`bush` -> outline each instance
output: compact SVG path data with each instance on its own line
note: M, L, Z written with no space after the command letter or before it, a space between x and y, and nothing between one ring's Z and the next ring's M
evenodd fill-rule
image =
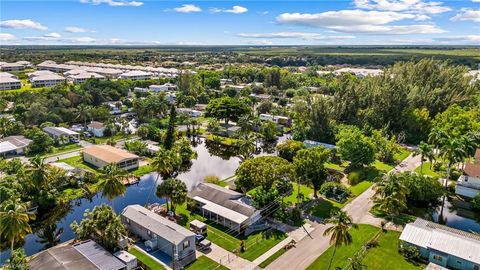
M480 193L478 193L473 199L471 203L472 203L472 207L475 211L476 210L480 211Z
M355 185L361 182L361 176L360 172L356 171L353 171L349 173L347 178L348 178L350 186L351 185Z
M400 251L403 255L408 261L416 261L420 259L420 253L417 247L404 243L403 243L400 248Z
M210 183L218 185L220 184L220 178L217 176L211 175L207 175L209 176L205 176L203 180L206 183Z
M327 197L327 198L342 202L343 201L350 195L350 190L349 192L348 188L341 184L336 182L327 182L322 185L320 189L320 193Z

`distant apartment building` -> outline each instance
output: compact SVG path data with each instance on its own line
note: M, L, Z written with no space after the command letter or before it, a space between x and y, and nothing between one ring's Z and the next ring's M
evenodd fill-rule
M339 75L346 73L352 73L356 75L358 77L375 76L379 76L383 74L383 70L379 69L356 68L340 68L342 69L335 70L333 73L338 76Z
M3 71L20 71L25 69L25 66L21 64L15 63L10 63L2 62L0 65L0 70Z
M176 91L177 87L175 84L170 83L166 83L162 85L151 85L149 86L149 90L155 92Z
M152 78L152 74L149 72L140 71L136 70L132 70L134 71L130 71L122 73L119 77L119 79L130 80L148 80Z
M44 71L36 71L28 74L32 87L50 87L54 86L58 84L65 83L66 79L62 76L57 74L50 71L42 70Z
M5 72L0 72L0 90L6 90L19 89L22 87L22 83L21 82L15 75Z
M94 79L105 80L105 76L95 73L85 71L77 74L74 74L67 76L67 79L72 82L76 84L80 84L83 83L89 79L94 78Z

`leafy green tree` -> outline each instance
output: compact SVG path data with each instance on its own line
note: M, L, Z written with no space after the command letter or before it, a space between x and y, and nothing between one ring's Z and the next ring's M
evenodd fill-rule
M275 141L277 137L276 135L278 132L278 125L271 121L266 121L261 125L260 132L260 133L265 141Z
M294 163L297 178L300 183L307 183L312 185L314 189L314 195L317 199L317 192L325 181L327 179L328 173L324 165L327 160L329 155L329 151L323 147L312 147L314 148L303 149L297 152L293 160L293 165Z
M376 184L375 189L374 206L385 213L392 221L399 216L401 212L407 208L407 196L408 190L405 186L401 179L401 175L397 174L389 173L383 177L381 181Z
M178 154L181 160L181 164L186 164L191 162L191 160L196 158L197 154L192 148L189 140L184 136L184 137L177 141L172 150Z
M273 185L275 181L290 182L294 179L294 168L292 164L282 158L274 156L262 156L244 161L239 167L236 172L237 178L235 182L236 186L245 193L250 190L258 186L262 186L264 190L268 191Z
M375 147L370 138L366 137L361 131L356 128L343 128L337 136L337 145L340 154L342 158L350 161L352 167L356 167L371 164L375 159Z
M32 140L32 142L29 147L29 152L34 153L44 153L50 151L54 143L53 139L46 133L39 129L35 127L34 127L26 132L26 137L27 137Z
M164 179L170 178L174 175L175 171L182 162L182 160L178 154L173 150L167 150L160 148L153 160L151 164L157 174L154 185L153 184L152 190L150 190L146 201L146 205L148 205L151 194L156 186L157 187L158 180L162 177Z
M7 265L5 269L8 270L25 270L29 269L27 257L26 256L23 248L18 248L13 251Z
M330 270L337 248L343 245L347 245L351 244L353 240L351 235L349 231L350 227L357 227L357 225L353 223L352 218L345 212L341 210L334 210L330 218L326 220L328 224L329 223L333 225L325 230L323 236L330 236L330 244L334 246L334 249L331 257L329 263L327 270Z
M425 207L431 204L436 204L441 196L445 193L440 183L437 178L426 176L412 172L398 173L398 180L404 185L407 190L406 196L408 204L418 206Z
M293 140L286 140L286 141L277 145L278 156L279 156L291 162L293 161L294 157L299 150L305 149L305 144L302 142L297 141Z
M176 205L185 203L188 190L187 189L186 184L182 181L178 179L174 178L168 178L161 183L157 188L156 195L161 198L166 198L167 202L167 210L170 210L175 213ZM168 205L170 201L170 206Z
M27 234L32 232L29 221L35 219L35 215L27 211L27 205L23 203L18 198L13 200L5 201L0 205L0 240L10 242L10 250L14 250L15 242L19 242L23 240Z
M114 209L114 199L119 196L125 194L126 188L122 181L124 179L127 177L127 171L120 168L114 163L113 163L106 166L102 169L102 173L100 175L100 180L98 183L99 188L102 192L102 196L107 198L112 204L112 209Z
M394 155L400 152L400 148L396 142L396 137L394 136L389 139L385 133L380 130L372 130L372 140L374 144L376 154L379 160L383 162L390 163L395 163L395 159Z
M205 115L208 117L213 117L219 120L224 120L227 125L231 121L237 122L239 118L251 112L251 109L244 100L235 98L227 97L212 99L208 104L205 110Z
M117 245L118 240L127 235L127 232L119 217L115 213L111 207L105 204L94 206L93 211L86 210L83 218L79 225L75 220L70 226L76 235L77 239L84 240L91 239L103 246L108 250L113 251Z
M89 120L91 107L83 104L80 104L77 108L77 119L81 121L82 122L85 129L87 128L87 120Z

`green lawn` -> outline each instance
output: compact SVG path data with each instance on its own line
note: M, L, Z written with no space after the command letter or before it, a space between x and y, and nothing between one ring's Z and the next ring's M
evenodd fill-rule
M212 269L219 270L227 270L230 269L224 266L221 266L216 262L209 258L205 256L200 256L192 263L185 267L185 269L190 270L214 270Z
M109 137L97 137L88 139L88 141L89 141L95 144L105 144L109 139L113 138L114 141L119 141L117 140L125 139L125 137L123 134L119 133L118 133L114 135ZM134 135L129 135L128 137L127 135L127 139L133 136Z
M374 237L376 233L378 233L380 229L376 227L369 225L359 224L357 229L351 227L350 231L353 241L350 245L338 247L333 261L331 269L335 269L336 267L340 267L342 269L348 265L348 258L353 256L357 252L359 251L364 244ZM312 263L307 269L314 270L323 269L327 269L331 256L332 256L334 247L332 245ZM382 269L388 269L387 267Z
M130 248L129 248L128 252L137 257L137 260L141 262L147 266L152 270L165 270L166 268L162 265L147 255L137 250L136 248L132 247Z
M352 195L353 196L355 197L360 195L361 194L370 187L373 183L372 181L363 181L353 186L350 186L349 189Z
M374 160L376 161L371 165L377 169L381 171L388 172L394 168L394 165L384 163L378 160Z
M328 162L324 164L327 169L331 169L339 171L344 172L345 168L348 166L348 162L343 162L340 164L330 163Z
M416 172L419 173L422 171L422 174L437 178L438 177L442 176L442 173L437 171L435 171L434 172L433 167L430 162L424 162L423 165L420 166L415 169Z
M78 156L76 156L64 159L59 160L56 162L63 162L68 164L75 168L79 167L93 172L99 172L98 169L90 165L83 161L83 157L80 155Z
M415 265L405 260L403 256L398 252L399 240L400 232L392 231L388 231L381 234L378 240L378 246L370 249L367 251L364 257L363 262L367 269L372 270L380 270L384 269L395 270L411 270L424 269L425 265Z
M252 261L260 256L281 241L286 238L286 234L279 231L270 231L265 238L261 231L253 233L246 237L235 233L230 234L225 232L229 230L220 225L216 224L197 214L189 212L186 208L186 204L179 206L177 206L176 213L183 217L179 224L188 228L190 221L197 219L207 224L207 230L208 232L207 239L219 246L231 252L240 250L241 241L244 240L246 250L242 253L238 253L239 256L248 260Z
M81 148L83 147L78 144L68 144L62 146L54 147L53 151L45 155L46 157L56 155L63 153L71 152L73 151L83 149Z
M294 206L297 202L297 197L299 193L298 190L298 184L294 183L293 184L292 194L284 198L284 202L289 203ZM305 202L307 202L311 200L311 196L313 193L313 189L309 187L304 185L300 185L300 194L303 194L302 200L300 201Z
M394 159L398 162L400 163L402 161L410 155L411 151L407 150L409 149L401 148L399 153L397 153L394 155Z
M287 250L286 248L282 248L266 259L266 260L259 264L259 267L264 268L268 266L268 265L274 261L279 257L284 254Z

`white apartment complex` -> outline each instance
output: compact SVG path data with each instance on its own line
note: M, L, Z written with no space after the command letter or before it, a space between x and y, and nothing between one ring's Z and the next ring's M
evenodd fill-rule
M15 75L5 72L0 72L0 90L6 90L19 89L22 87L22 83L21 82Z

